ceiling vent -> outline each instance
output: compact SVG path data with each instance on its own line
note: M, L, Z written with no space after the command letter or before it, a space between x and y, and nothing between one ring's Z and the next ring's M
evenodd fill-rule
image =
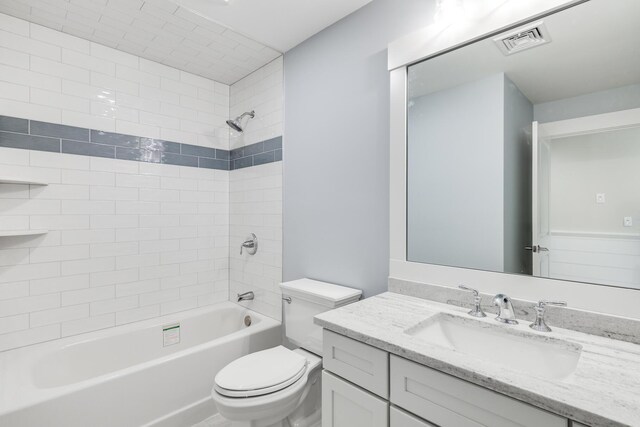
M542 21L538 21L505 34L503 34L494 39L494 41L502 52L506 55L510 55L527 49L536 47L550 42L551 39L545 26Z

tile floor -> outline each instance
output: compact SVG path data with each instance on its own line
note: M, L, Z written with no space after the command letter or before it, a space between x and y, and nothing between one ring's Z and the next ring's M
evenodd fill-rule
M213 416L192 426L193 427L231 427L231 422L223 418L219 413Z

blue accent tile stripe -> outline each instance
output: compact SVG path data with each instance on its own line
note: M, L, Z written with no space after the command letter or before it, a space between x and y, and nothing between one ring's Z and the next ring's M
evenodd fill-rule
M282 137L277 137L264 141L264 151L272 151L280 149L281 151L282 147Z
M250 157L245 157L234 160L233 159L233 163L232 170L234 170L253 166L253 156L248 156Z
M123 147L115 147L117 159L137 161L151 163L161 163L161 152L159 151L141 149L137 148Z
M28 120L4 116L0 116L0 131L15 132L19 133L28 134L29 124Z
M271 163L275 161L275 153L274 151L270 151L268 152L261 153L256 155L255 154L253 164L254 162L254 166L269 163Z
M213 148L204 147L200 146L188 145L183 145L181 150L181 154L186 155L199 157L214 158L216 157L216 150Z
M162 158L162 163L164 163L183 166L198 167L199 158L195 156L190 156L171 153L163 153Z
M243 150L243 157L248 156L259 154L264 152L264 144L263 142L259 142L244 147Z
M66 140L62 140L62 153L82 155L98 157L115 158L115 147L111 146L76 141Z
M90 130L76 127L50 123L30 120L30 134L35 135L79 141L90 142Z
M60 152L60 146L61 144L60 139L49 138L24 134L4 132L0 132L0 147L17 148L21 148L40 151L56 152Z
M140 138L140 148L148 150L165 152L170 153L180 154L182 144L174 142L167 141L148 138Z
M255 166L273 162L282 161L282 136L274 138L232 150L230 153L231 164L230 165L232 170Z
M230 152L227 150L216 149L216 159L225 160L229 160L230 158Z
M230 163L228 160L216 159L205 158L199 157L199 168L206 168L224 170L230 170Z
M91 142L101 144L123 147L136 148L140 148L140 138L135 136L130 135L113 133L95 130L91 130Z
M277 137L230 151L175 142L64 125L5 116L0 116L0 147L5 147L62 153L144 162L223 170L231 170L249 167L282 160L282 137Z

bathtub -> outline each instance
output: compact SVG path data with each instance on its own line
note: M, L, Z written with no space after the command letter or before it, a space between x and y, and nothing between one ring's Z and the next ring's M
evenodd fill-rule
M243 355L278 345L281 341L281 327L279 322L226 301L209 307L87 334L71 337L0 353L0 427L126 427L130 426L177 427L190 426L216 413L210 394L216 373L228 363Z

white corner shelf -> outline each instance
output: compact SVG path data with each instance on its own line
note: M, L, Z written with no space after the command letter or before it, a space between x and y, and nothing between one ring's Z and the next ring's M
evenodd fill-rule
M46 230L41 230L8 230L4 231L0 230L0 237L7 237L26 236L41 235L46 234L50 231Z
M26 179L3 177L0 176L0 184L18 184L33 185L46 186L49 184L46 182Z

